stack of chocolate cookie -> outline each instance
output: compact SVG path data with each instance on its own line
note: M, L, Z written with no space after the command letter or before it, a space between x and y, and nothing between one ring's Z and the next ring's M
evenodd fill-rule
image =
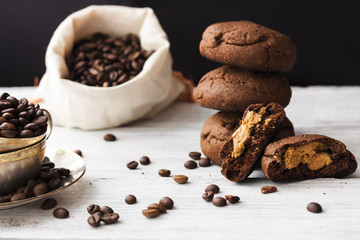
M211 71L203 76L198 85L195 92L195 99L200 106L215 109L220 111L205 121L201 134L201 147L204 154L216 164L221 165L219 153L221 148L238 127L246 108L251 104L261 103L266 104L274 102L279 103L282 107L286 107L290 101L291 93L289 82L280 72L290 71L297 60L296 48L290 38L278 32L255 23L246 21L216 23L211 25L204 31L200 45L200 54L208 59L225 65ZM294 130L291 122L286 117L273 139L275 140L294 135Z

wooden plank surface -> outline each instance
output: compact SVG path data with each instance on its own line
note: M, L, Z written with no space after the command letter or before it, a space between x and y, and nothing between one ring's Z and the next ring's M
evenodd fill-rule
M260 170L256 170L247 181L240 183L231 183L221 175L219 166L189 170L183 167L184 161L190 158L186 155L191 151L200 151L199 137L203 122L217 111L200 108L197 104L175 103L154 118L113 129L94 131L86 131L55 126L47 145L70 150L81 149L88 169L83 178L77 183L54 196L58 200L58 205L68 209L71 216L67 219L57 219L52 216L52 210L40 210L41 201L22 207L0 211L0 239L190 239L360 239L360 169L346 179L321 179L284 183L274 183L266 179ZM297 134L312 133L324 134L340 140L345 143L359 161L360 157L360 87L293 87L293 96L290 104L286 109L288 118L293 122ZM85 208L92 203L111 206L120 216L120 221L116 224L93 228L87 224L88 213ZM240 203L219 208L203 200L201 196L206 186L213 182L221 188L220 196L231 194L240 196ZM163 196L169 196L175 201L175 208L155 219L147 219L140 213L149 203L156 202ZM161 178L156 172L162 168L171 169L172 175L185 173L189 178L189 183L182 185L175 183L172 178ZM17 97L32 97L33 88L0 88L1 93L5 91ZM137 160L144 155L150 156L151 164L147 166L140 165L137 170L128 170L125 165L129 160ZM320 202L324 211L320 214L314 214L307 211L305 206L311 201ZM279 192L263 195L259 190L262 185L276 185ZM127 205L124 201L125 195L132 193L139 201L133 205ZM114 142L105 142L102 137L107 133L114 133L119 139Z

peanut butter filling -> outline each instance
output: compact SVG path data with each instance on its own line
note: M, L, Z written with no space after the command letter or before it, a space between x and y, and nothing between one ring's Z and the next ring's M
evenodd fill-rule
M250 131L257 123L261 122L262 118L262 114L263 116L266 111L266 107L262 107L258 112L250 111L247 113L245 118L242 122L240 127L234 132L232 136L233 140L233 151L231 155L232 158L236 158L242 155L244 148L245 141L247 140L250 135Z
M289 147L286 151L283 156L283 161L284 159L286 169L291 169L297 167L301 163L306 163L308 168L311 170L317 170L325 166L325 165L329 165L332 161L327 151L327 147L323 144L318 142L313 142L304 145L293 147Z

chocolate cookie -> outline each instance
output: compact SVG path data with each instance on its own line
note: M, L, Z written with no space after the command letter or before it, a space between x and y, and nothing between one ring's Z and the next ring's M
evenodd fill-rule
M357 167L357 161L351 152L347 150L345 145L339 141L329 137L321 135L299 135L280 140L272 143L267 146L261 161L262 169L264 173L270 180L274 181L293 180L329 177L344 177L349 175L355 171Z
M236 22L223 22L210 25L203 33L199 48L201 55L213 61L233 66L246 68L254 71L273 72L282 72L291 70L297 59L297 54L296 47L290 38L276 31L249 21L238 21Z
M204 124L202 129L200 138L201 146L202 151L206 157L212 160L216 165L221 165L219 153L221 148L239 126L239 121L240 123L243 113L222 112L218 112L206 120ZM286 116L279 129L275 135L274 140L275 141L285 137L294 136L294 129L292 124Z
M284 107L288 106L291 96L291 90L288 80L279 73L268 73L252 72L248 70L236 68L224 65L207 73L200 81L195 91L194 96L197 103L201 106L222 111L239 112L243 112L250 104L261 103L267 103L276 102L280 104Z
M232 136L223 146L220 151L220 159L222 162L221 171L224 176L231 181L237 182L243 180L250 175L260 160L263 152L268 143L269 143L285 118L285 112L281 105L277 103L272 103L268 104L252 104L245 110L240 127L234 132Z

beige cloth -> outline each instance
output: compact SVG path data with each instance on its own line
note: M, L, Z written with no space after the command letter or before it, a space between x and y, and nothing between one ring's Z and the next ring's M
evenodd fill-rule
M51 113L54 124L70 127L76 127L87 130L109 128L125 124L138 119L150 117L158 113L176 99L179 94L185 90L185 85L179 80L172 76L172 61L169 49L169 44L166 34L160 25L152 9L148 8L134 8L119 6L91 6L69 15L59 26L54 33L49 44L45 57L46 71L35 94L35 98L42 98L41 108L45 108ZM65 57L70 55L74 41L85 37L89 37L96 32L100 32L115 36L119 36L129 33L133 33L139 36L143 48L147 50L156 50L145 63L142 71L134 78L118 86L105 88L99 87L91 87L65 79L68 75L68 70L65 61Z

